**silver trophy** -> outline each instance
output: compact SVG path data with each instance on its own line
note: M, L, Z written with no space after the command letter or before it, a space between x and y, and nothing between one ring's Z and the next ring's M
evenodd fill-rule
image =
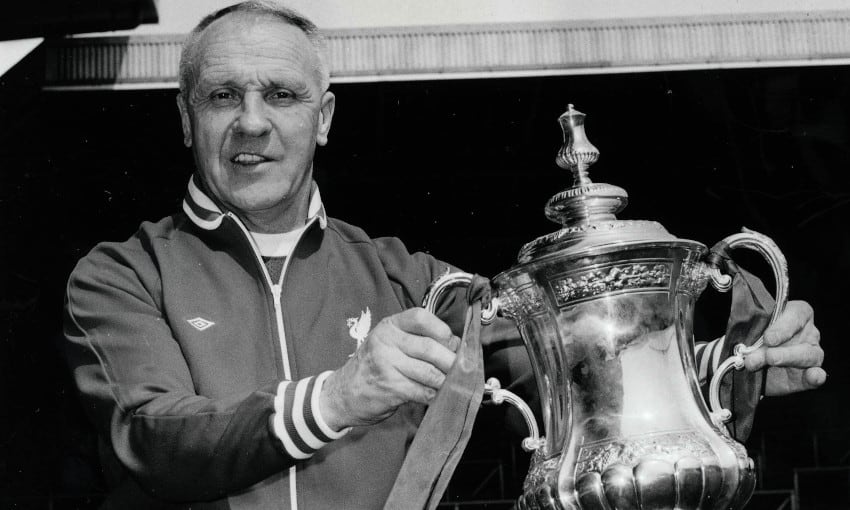
M721 292L731 288L731 278L709 259L705 244L675 237L656 221L618 220L615 215L627 205L627 193L620 187L590 181L588 170L600 154L587 139L584 128L585 115L570 107L559 119L565 140L556 164L573 172L574 185L550 198L545 215L563 228L524 245L515 266L493 278L494 299L481 318L490 321L497 312L515 321L529 353L541 399L544 437L538 435L536 422L525 403L490 379L484 389L496 403L506 400L520 406L532 432L522 445L534 454L517 507L523 509L607 510L704 509L739 509L750 499L755 483L753 464L744 447L732 439L723 424L731 414L720 406L719 382L730 369L743 367L743 357L761 345L761 339L751 347L735 346L734 355L719 367L710 383L710 406L703 400L694 359L693 316L695 302L709 282ZM771 322L781 313L787 300L787 269L783 255L769 238L748 230L724 239L730 248L753 248L770 262L776 281L776 305ZM435 281L424 305L432 309L441 292L452 285L469 282L471 275L453 272Z

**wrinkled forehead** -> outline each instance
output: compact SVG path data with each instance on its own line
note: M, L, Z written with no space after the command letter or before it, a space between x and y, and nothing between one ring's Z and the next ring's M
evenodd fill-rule
M214 78L218 81L224 75L229 75L236 79L248 79L255 76L263 76L271 79L286 76L292 79L300 78L305 81L314 81L318 87L320 80L320 65L315 47L301 29L271 15L245 12L237 12L222 17L206 28L199 39L194 60L194 67L196 82Z

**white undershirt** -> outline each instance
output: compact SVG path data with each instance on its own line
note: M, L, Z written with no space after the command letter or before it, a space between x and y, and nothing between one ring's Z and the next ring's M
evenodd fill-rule
M288 257L292 252L299 237L306 227L306 224L290 232L270 234L250 232L255 241L259 249L260 253L263 257Z

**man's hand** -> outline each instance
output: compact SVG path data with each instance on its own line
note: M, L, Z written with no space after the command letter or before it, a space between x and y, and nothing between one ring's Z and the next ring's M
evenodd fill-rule
M445 323L431 313L421 308L413 308L386 318L376 325L349 361L325 380L320 397L320 407L323 418L331 428L337 430L352 426L374 424L392 415L398 407L407 402L429 403L441 386L455 358L455 352L460 342Z
M767 395L782 395L819 387L825 382L827 374L821 367L823 361L824 353L820 345L820 334L813 321L813 311L810 305L803 301L790 301L781 315L777 318L776 322L764 332L764 346L745 357L745 365L747 369L753 371L768 367L765 391Z

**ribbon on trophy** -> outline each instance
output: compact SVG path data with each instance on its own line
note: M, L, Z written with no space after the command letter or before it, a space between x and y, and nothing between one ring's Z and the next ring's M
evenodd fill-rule
M731 259L727 243L721 242L710 248L711 256L724 273L732 276L732 295L730 315L727 324L725 338L720 355L721 360L732 356L734 347L739 344L750 346L760 338L768 325L776 302L760 279L739 266ZM732 412L732 418L726 424L728 431L739 441L743 441L748 437L752 428L756 407L763 394L765 371L751 372L744 370L737 370L723 378L720 387L720 399L723 406Z
M482 400L484 387L483 353L480 339L482 302L490 303L490 287L487 278L476 275L467 290L467 300L470 306L467 310L463 335L456 353L456 358L442 386L428 408L407 454L384 508L388 510L434 509L439 503L471 435L473 425Z

